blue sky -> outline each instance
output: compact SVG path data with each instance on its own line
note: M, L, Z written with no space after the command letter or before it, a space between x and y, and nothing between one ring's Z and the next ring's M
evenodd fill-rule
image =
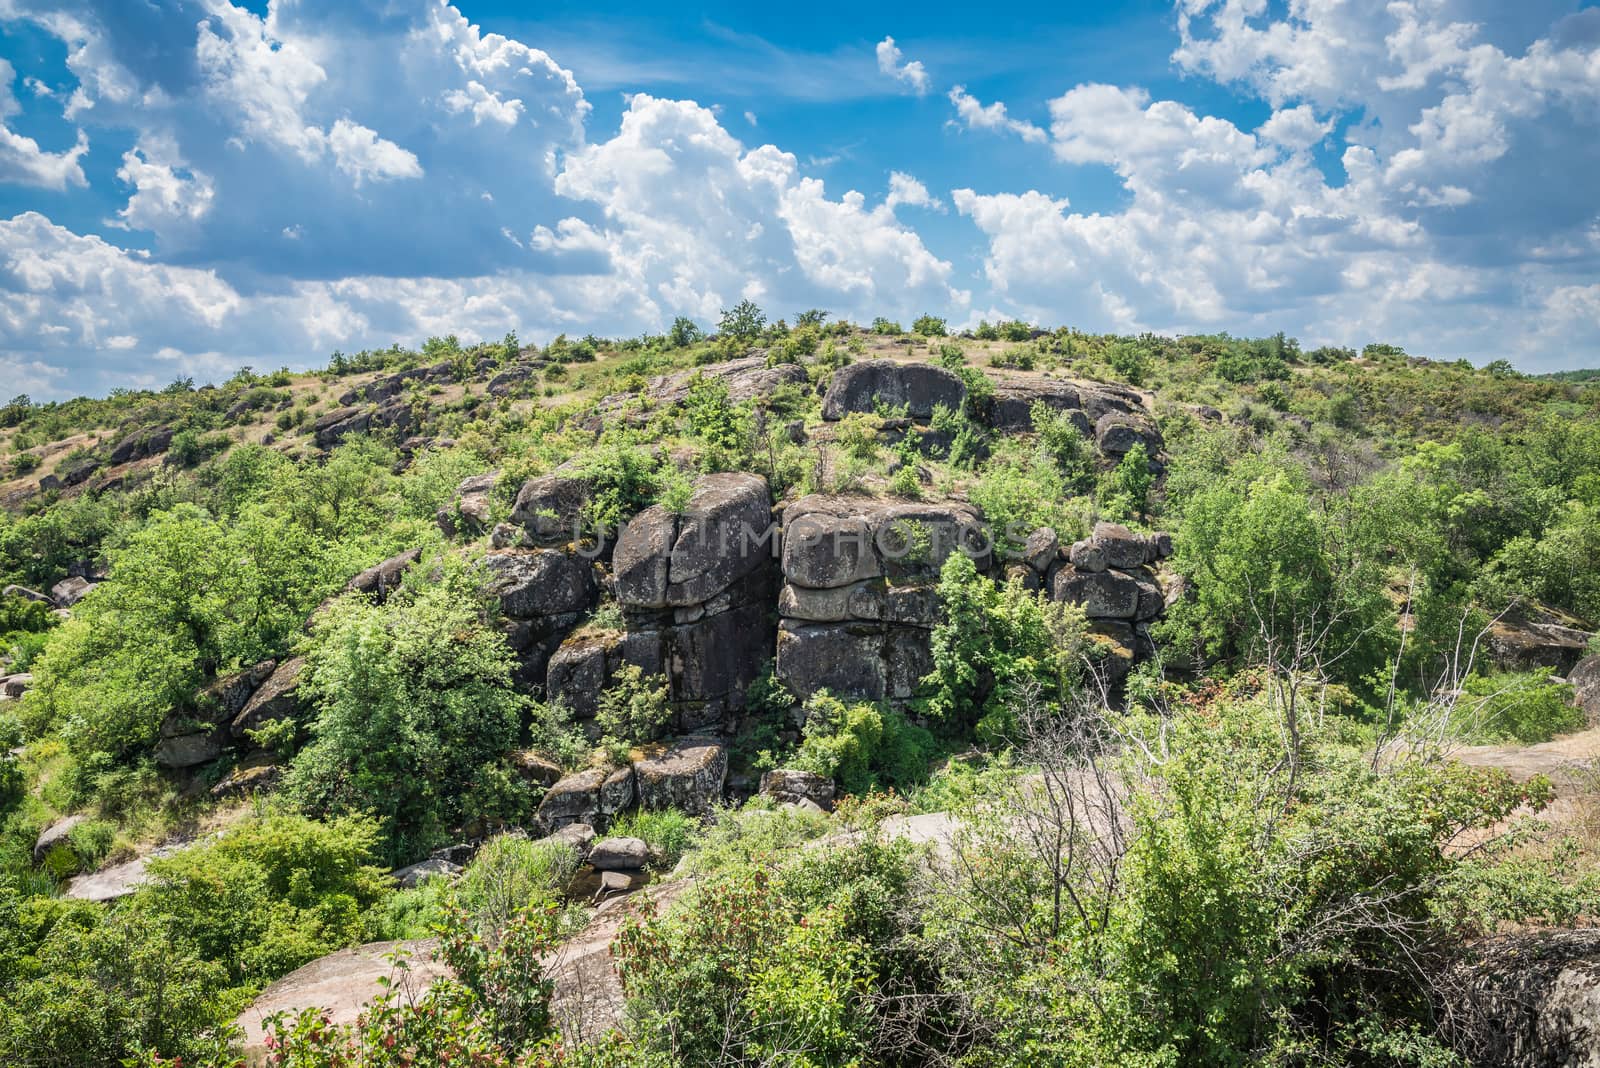
M858 319L936 311L960 325L1002 316L1100 330L1290 332L1309 344L1390 340L1418 353L1549 369L1600 364L1600 7L1572 0L1186 0L1121 4L680 6L418 0L0 0L0 391L46 397L225 375L234 366L320 365L329 353L454 332L464 338L642 333L686 313L704 322L747 295L779 315L815 305Z

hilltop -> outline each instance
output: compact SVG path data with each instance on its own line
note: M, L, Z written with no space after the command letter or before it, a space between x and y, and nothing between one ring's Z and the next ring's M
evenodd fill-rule
M1388 345L1305 351L1291 338L1108 336L1008 322L953 336L936 317L858 326L812 311L772 325L746 301L709 337L685 319L663 336L461 346L455 338L334 358L316 373L241 371L225 383L0 408L0 650L9 660L0 711L0 928L0 991L23 1009L0 1020L0 1059L29 1064L91 1017L98 1065L140 1048L225 1064L234 1018L263 1035L249 1002L300 1009L348 967L370 982L380 940L432 952L450 1026L393 1016L411 1049L636 1063L1217 1063L1273 1057L1353 1064L1528 1052L1535 1039L1495 1029L1513 928L1565 961L1590 959L1569 930L1599 905L1587 761L1600 717L1600 389L1592 380L1420 359ZM575 975L607 975L602 1023L572 1018ZM1577 1024L1537 1018L1557 1043L1582 1044ZM310 1029L284 1041L361 1043ZM585 906L617 895L630 903L590 918ZM663 912L636 904L654 882Z

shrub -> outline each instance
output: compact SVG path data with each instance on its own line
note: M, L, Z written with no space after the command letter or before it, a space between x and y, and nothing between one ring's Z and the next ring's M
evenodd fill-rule
M1475 742L1512 740L1525 743L1546 742L1560 734L1582 729L1585 724L1584 712L1573 704L1571 687L1551 680L1548 671L1469 676L1462 685L1462 694L1453 716L1468 740Z
M442 839L451 826L466 816L465 799L514 745L525 700L511 684L512 654L490 619L475 577L460 563L445 561L430 580L396 593L382 606L358 600L336 604L317 628L300 692L318 707L311 742L296 758L286 777L285 790L311 811L321 813L370 812L383 821L386 858L403 864Z
M873 333L886 336L898 336L904 332L903 327L898 323L879 316L873 320L870 328Z
M647 677L637 665L628 664L615 674L612 684L600 694L595 722L602 735L602 743L616 765L627 764L627 752L633 745L653 739L671 721L672 709L669 701L667 680L662 676Z
M613 819L608 829L607 837L637 837L649 845L656 863L664 869L670 869L687 852L697 828L697 822L678 809L652 810L635 809L621 814Z
M925 780L933 745L932 735L909 722L898 710L865 702L846 704L823 691L806 700L802 745L790 766L834 779L846 793L865 793L873 789L892 786L904 789Z
M942 337L947 335L946 321L930 314L925 314L915 319L912 325L912 329L915 334L926 337Z
M761 309L751 301L747 299L741 301L731 309L723 311L719 324L719 334L741 340L748 340L760 334L766 324L765 316Z
M556 903L577 872L579 858L570 846L555 842L535 842L518 833L498 835L484 844L462 875L456 887L456 903L463 909L472 929L488 938L505 929L517 914L530 910L543 910Z
M1073 694L1084 669L1087 644L1084 615L1078 607L1052 602L1014 581L1000 586L978 573L970 557L953 553L943 565L938 589L942 612L932 636L933 671L923 680L929 715L957 729L977 721L980 738L991 743L1005 742L1011 723L1012 703L1031 688L1048 702L1062 704Z

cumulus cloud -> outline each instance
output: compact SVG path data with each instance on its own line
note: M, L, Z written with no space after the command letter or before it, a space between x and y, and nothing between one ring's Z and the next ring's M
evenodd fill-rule
M959 123L967 128L1012 133L1031 143L1043 143L1048 139L1045 131L1033 123L1009 117L1004 103L998 101L986 106L966 91L964 86L958 85L950 90L948 97L956 109Z
M13 91L16 73L9 61L0 56L0 181L63 191L70 186L85 186L87 182L79 160L88 150L88 140L83 130L78 130L75 147L54 153L43 150L35 139L18 134L5 122L21 110Z
M171 142L158 136L148 143L141 142L124 154L116 176L134 190L127 203L108 224L119 228L143 230L160 233L195 225L210 212L215 194L211 177L188 168Z
M640 94L631 98L616 137L573 154L557 180L558 192L602 206L604 239L617 275L628 280L638 316L657 323L683 312L707 320L744 297L790 306L827 306L842 314L963 303L966 296L950 286L951 264L932 255L915 232L893 217L895 203L933 202L924 187L901 174L886 201L872 208L861 193L852 191L833 201L820 180L800 176L797 157L768 144L749 150L721 126L713 112L692 102L663 100Z
M919 96L925 95L931 90L931 80L922 62L917 60L902 62L904 55L891 36L887 36L878 43L875 50L878 67L881 72L903 83Z

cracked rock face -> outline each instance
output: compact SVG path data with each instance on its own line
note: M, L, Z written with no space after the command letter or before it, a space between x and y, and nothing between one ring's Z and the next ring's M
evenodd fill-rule
M822 415L825 420L836 421L851 412L874 412L880 405L895 409L903 408L913 418L925 420L931 417L935 407L942 405L958 411L966 399L966 386L958 376L940 367L924 363L904 364L889 360L868 360L839 369L833 375L823 401Z

